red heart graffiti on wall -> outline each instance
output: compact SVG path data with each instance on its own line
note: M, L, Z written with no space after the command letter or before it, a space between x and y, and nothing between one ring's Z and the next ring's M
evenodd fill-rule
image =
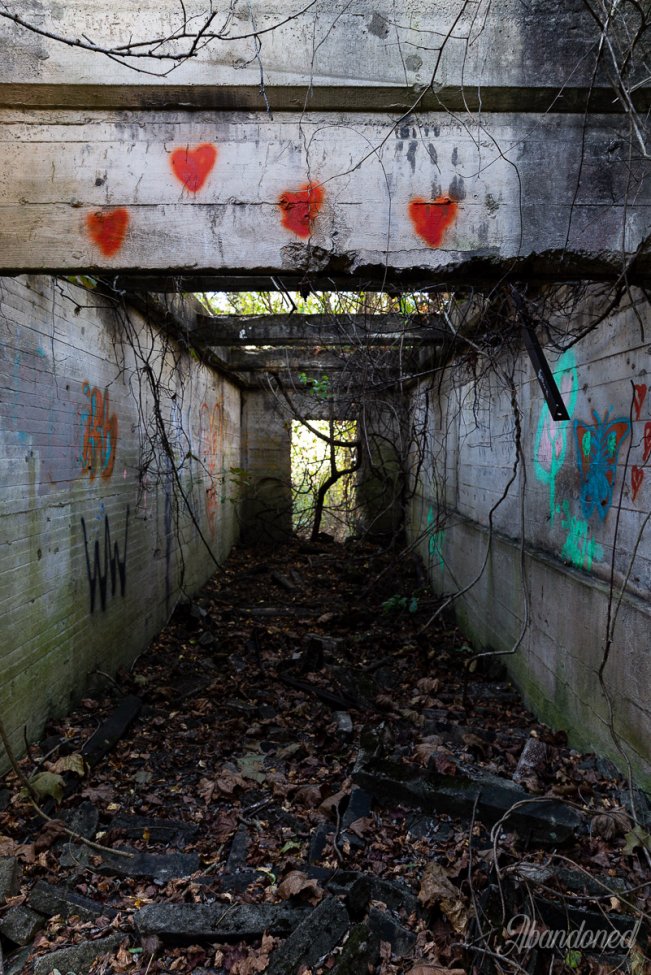
M644 430L644 441L643 458L643 462L646 463L651 455L651 422L646 422Z
M306 183L296 192L286 191L280 196L278 203L282 213L282 226L304 239L310 236L313 224L321 209L325 198L325 192L320 184Z
M647 384L634 384L634 393L633 402L636 420L639 420L641 411L645 401L647 393Z
M412 199L409 204L409 215L416 232L430 247L439 247L447 230L454 221L458 210L458 202L447 196L441 196L429 201L419 197Z
M208 142L192 148L188 147L175 149L171 154L170 162L173 173L190 192L196 193L203 187L215 164L218 155L216 147Z
M86 224L89 235L105 256L110 257L119 251L123 244L129 223L129 214L126 208L118 208L108 211L98 211L87 215Z
M638 466L634 465L631 470L632 500L635 501L640 488L644 479L644 470Z

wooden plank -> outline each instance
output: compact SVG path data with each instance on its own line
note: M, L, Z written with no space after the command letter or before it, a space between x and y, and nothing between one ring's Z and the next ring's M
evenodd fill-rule
M86 105L93 107L103 86L125 85L123 106L134 106L155 88L176 88L176 99L185 88L190 98L201 86L229 90L237 106L237 88L246 88L250 96L260 89L261 75L271 96L293 85L305 89L429 87L432 81L449 92L463 85L471 95L480 86L495 90L589 88L605 80L593 71L598 57L599 30L582 0L535 0L469 4L463 0L403 0L397 8L393 0L257 0L230 3L230 13L219 11L192 57L177 67L172 59L192 50L193 37L206 26L207 0L142 0L138 4L117 0L102 8L91 0L67 4L54 0L22 0L15 11L0 10L0 40L5 55L0 66L0 84L37 85L39 98L55 97L56 86L75 84L80 96L86 88ZM139 72L101 53L83 48L90 43L105 52L132 41L141 56L154 48L157 56L129 61ZM43 33L35 34L5 18L13 13ZM46 37L49 32L73 42L73 48ZM151 42L174 37L179 40L153 46ZM256 31L260 44L257 58L254 38Z
M404 281L446 279L468 261L473 272L500 275L513 259L554 252L546 273L620 273L622 247L631 254L649 232L650 191L643 162L623 160L629 147L612 148L618 125L609 118L549 115L532 123L520 115L493 116L485 125L429 114L397 127L383 116L323 115L297 121L293 116L162 113L28 113L0 111L0 269L7 273L34 271L77 273L162 271L167 275L248 275L309 276Z
M430 344L450 336L450 330L442 324L439 316L384 314L365 315L361 314L276 314L272 315L235 315L197 316L197 323L191 332L192 340L214 347L255 345L306 346L333 346L402 345Z

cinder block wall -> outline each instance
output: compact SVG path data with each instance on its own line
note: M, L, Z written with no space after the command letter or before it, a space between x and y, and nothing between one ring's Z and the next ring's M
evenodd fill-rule
M494 509L492 539L489 535L489 513L507 487L516 459L514 418L509 387L490 371L479 382L454 361L426 407L425 384L414 395L414 417L426 421L428 431L427 460L410 509L409 532L427 563L436 591L452 593L474 582L468 593L455 603L458 617L475 647L510 651L522 638L514 655L503 658L532 709L551 726L566 729L573 744L608 755L625 772L629 760L639 781L651 787L651 520L651 389L647 388L650 359L648 302L641 302L636 309L610 315L598 329L561 356L550 348L545 350L572 418L567 423L553 423L526 355L500 363L504 373L512 370L521 417L523 457L506 498ZM609 604L612 640L603 674L606 694L597 679L607 644ZM610 730L611 703L615 735Z
M133 310L119 308L98 294L60 280L27 277L0 280L0 614L0 713L16 750L39 734L48 716L63 711L88 685L95 669L112 672L138 655L169 617L181 593L196 592L227 554L238 534L237 486L227 472L240 464L240 391L180 349L176 342ZM1 754L0 770L8 764Z

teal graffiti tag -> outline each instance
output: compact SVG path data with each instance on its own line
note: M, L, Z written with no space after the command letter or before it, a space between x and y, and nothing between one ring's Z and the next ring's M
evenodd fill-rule
M570 513L569 503L565 501L562 506L562 527L567 533L567 537L561 553L562 558L577 568L590 572L594 563L603 560L603 547L590 536L590 527L587 521L575 516Z
M428 551L430 568L436 568L443 571L445 565L443 552L445 541L445 530L441 528L435 528L435 517L433 508L431 505L427 513L428 542Z
M537 480L549 486L550 502L550 519L552 523L558 510L556 503L556 480L565 460L567 449L567 421L553 421L547 405L543 404L540 415L536 435L534 453L534 468ZM578 389L578 373L573 350L567 350L560 358L554 372L554 377L563 397L568 412L571 418L575 408Z

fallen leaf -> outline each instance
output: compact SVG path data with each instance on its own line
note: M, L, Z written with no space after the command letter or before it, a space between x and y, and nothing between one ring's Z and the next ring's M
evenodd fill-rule
M247 789L247 784L243 776L234 773L228 769L224 769L215 783L216 787L225 794L231 796L238 788Z
M29 785L39 800L52 797L58 805L62 801L65 783L61 775L46 771L37 774L29 779Z
M437 735L425 737L417 746L414 751L415 757L421 765L426 766L432 756L441 745L441 738Z
M461 933L465 930L468 920L468 913L463 899L458 890L451 882L442 866L434 862L429 862L424 871L418 896L419 901L424 907L429 909L439 906L454 928L455 932Z
M372 817L361 817L351 823L347 828L347 832L351 832L363 840L369 829L374 829L375 823Z
M316 880L307 876L306 874L298 870L292 870L277 887L277 894L284 899L298 896L312 904L318 903L323 898L323 891Z
M18 845L16 841L7 836L0 835L0 857L8 857L14 855L16 852Z
M86 776L86 768L83 756L79 753L74 753L60 758L49 766L50 771L54 773L60 774L67 771L72 772L82 778Z

